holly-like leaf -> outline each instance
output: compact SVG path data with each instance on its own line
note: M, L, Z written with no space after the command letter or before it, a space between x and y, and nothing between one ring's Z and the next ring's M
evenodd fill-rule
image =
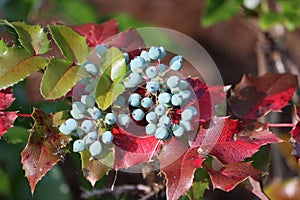
M144 162L148 162L152 157L156 156L161 145L157 139L153 136L148 136L140 137L134 136L127 132L123 129L119 128L112 128L112 132L114 136L114 140L113 142L115 145L114 149L114 153L115 161L113 166L117 169L123 168L127 168L132 167Z
M81 35L85 36L86 39L89 47L93 47L102 42L108 38L118 33L118 24L116 20L114 19L112 19L108 21L101 24L99 24L89 23L78 26L73 26L72 28Z
M161 169L165 176L167 181L166 183L167 191L167 199L172 200L176 200L186 192L187 192L193 183L194 173L196 169L201 167L204 160L205 160L205 156L199 154L196 147L192 148L188 148L186 144L175 138L170 142L164 145L159 155L161 165Z
M62 59L58 59L54 58L52 59L51 59L50 63L46 70L42 79L41 86L41 92L43 96L47 99L55 99L59 98L64 95L75 85L79 78L78 72L80 67L76 65L73 65L72 62Z
M22 80L32 73L36 71L44 68L48 63L47 59L43 57L39 56L35 56L30 53L25 49L17 46L13 46L13 47L7 49L0 57L0 89L6 88L11 86L16 83Z
M213 114L214 114L214 106L223 102L224 102L225 98L226 98L226 94L224 91L222 86L209 86L199 80L199 78L187 78L187 80L193 89L198 100L198 104L199 108L200 120L205 121L211 119Z
M99 180L109 171L110 167L107 165L96 159L91 159L91 155L89 151L86 148L84 151L79 154L81 154L82 170L84 175L90 183L91 183L93 187L98 180Z
M131 59L138 55L140 55L140 52L146 47L144 41L139 32L135 29L129 29L125 31L124 31L105 40L102 44L108 47L116 47L123 50L128 53Z
M121 51L116 48L112 47L112 48L108 49L105 55L105 60L101 68L104 71L100 77L95 91L96 101L98 105L102 110L106 110L114 101L125 89L124 85L122 83L123 78L125 75L127 70L125 60L123 55Z
M230 99L230 106L234 114L238 117L245 120L252 119L257 119L270 111L280 111L284 106L288 105L288 103L292 97L294 92L298 85L297 76L290 74L272 74L268 73L260 77L244 76L240 83L234 88L233 93Z
M63 55L66 59L78 65L83 64L85 61L89 52L85 37L82 36L72 29L66 26L60 25L50 25L49 28L51 32L53 38L56 44L57 44Z
M4 110L10 106L13 102L15 99L11 91L11 88L7 88L9 89L1 90L0 91L0 110Z
M48 38L46 33L42 27L38 25L30 25L23 22L11 22L11 23L5 20L2 20L1 22L13 28L16 32L21 45L28 51L33 54L37 55L46 53L49 50L49 46L50 42Z
M267 144L281 142L281 140L269 131L265 125L252 131L248 130L244 127L236 120L232 120L227 117L223 118L217 118L212 126L208 128L201 127L196 137L195 141L193 141L191 145L200 147L199 151L200 153L212 155L218 158L221 162L225 164L238 162L242 161L246 158L250 157L259 150L260 147Z
M261 178L262 172L258 170L251 165L251 162L246 162L242 163L235 163L226 165L221 169L218 171L212 170L214 169L207 169L209 173L213 187L213 188L217 188L222 190L228 192L232 190L239 184L250 178L251 179L250 183L251 183L253 187L251 191L255 194L260 196L261 199L265 199L266 200L268 199L264 193L262 192L260 194L256 191L258 190L262 191L261 187L262 187L261 182Z
M28 140L28 143L22 153L21 152L23 169L25 170L25 175L29 182L31 188L31 192L33 193L36 185L41 178L59 161L60 161L65 153L67 144L70 142L70 137L59 134L59 130L52 125L52 120L51 116L39 110L35 109L32 115L34 122L34 126L30 132L30 136Z
M12 127L14 122L17 117L17 112L1 112L0 110L0 138Z

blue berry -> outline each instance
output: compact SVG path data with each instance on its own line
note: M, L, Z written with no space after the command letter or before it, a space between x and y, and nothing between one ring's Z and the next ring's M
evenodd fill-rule
M146 70L145 72L147 77L150 79L152 79L158 76L158 70L156 66L149 66Z
M140 56L135 57L132 61L131 59L130 65L132 73L133 72L142 73L146 63L144 58Z
M97 65L93 63L89 62L88 62L83 65L83 66L87 72L91 74L92 75L98 75L99 71L99 69Z
M188 121L186 121L180 120L180 126L181 126L187 131L191 131L192 130L191 123Z
M156 128L157 130L157 125L152 123L150 123L146 126L145 130L147 135L151 135L155 134Z
M159 116L161 116L165 114L166 112L166 106L162 104L158 104L160 105L157 105L155 109L155 113Z
M128 102L131 106L136 107L138 107L140 105L142 97L137 93L132 93L134 94L131 94L128 100Z
M150 47L149 52L149 57L154 60L158 60L160 56L160 52L161 53L159 48L155 46L151 46L153 47Z
M73 109L70 111L70 113L74 119L81 119L85 117L85 115L80 113L75 112Z
M86 132L90 132L93 128L94 130L94 123L90 120L84 120L81 124L81 128Z
M129 81L130 84L135 86L142 83L142 77L139 73L133 72L131 73L130 73L128 77Z
M75 142L74 140L73 147L73 152L82 152L85 148L85 142L82 140L76 140Z
M89 149L89 150L92 156L96 156L100 154L102 151L102 146L100 142L98 141L93 142L90 146Z
M169 77L167 81L167 86L170 88L174 88L178 86L180 82L180 78L178 76L172 75L174 76Z
M160 52L159 60L163 60L166 55L166 51L165 51L164 47L160 46L159 48Z
M183 60L182 61L182 56L176 56L172 58L169 64L170 68L175 71L177 71L181 69L182 68L182 64Z
M185 99L189 99L191 95L191 91L189 90L183 90L179 92L179 96L180 95Z
M126 101L124 97L125 96L119 95L115 101L114 104L115 104L121 107L125 106L125 103Z
M111 144L114 138L114 137L111 131L107 131L105 132L104 132L101 138L101 139L104 144Z
M105 120L104 120L106 124L111 125L115 124L116 122L116 118L114 114L112 113L107 113L105 117Z
M118 121L121 126L123 126L128 127L128 126L130 123L130 117L126 114L122 114L118 115Z
M129 77L126 77L123 81L123 86L124 84L125 88L132 88L137 86L135 85L130 83L130 81Z
M149 123L156 123L158 120L158 118L155 112L152 111L150 112L146 115L146 121Z
M77 129L78 125L77 121L74 119L70 118L66 120L59 128L60 132L67 135L71 133L73 131Z
M170 102L171 98L171 94L170 94L166 92L163 92L159 94L158 98L158 102L162 104L168 104Z
M104 46L99 44L99 45L96 46L96 52L97 54L100 58L103 57L103 56L106 52L108 50L107 47Z
M167 71L167 66L164 64L160 64L159 67L159 71L162 73L166 71Z
M87 135L87 136L89 139L94 141L98 139L98 133L95 131L91 131L93 132L89 132Z
M154 81L151 81L146 84L146 88L148 92L157 92L158 91L160 87L158 82Z
M84 104L81 102L74 102L72 105L72 109L74 112L82 114L86 112L86 108L85 104Z
M161 118L159 119L159 123L160 127L164 127L169 128L171 125L171 119L166 115L165 115L161 116Z
M96 120L100 118L101 118L102 114L102 113L98 108L94 107L93 108L89 108L87 111L94 120Z
M189 85L189 83L185 80L180 80L180 82L178 86L178 88L182 90L186 89Z
M153 104L153 102L151 98L147 97L146 97L142 99L141 102L142 107L146 108L150 108Z
M164 127L158 127L155 132L155 136L158 140L159 139L163 140L168 138L170 133L169 129Z
M180 137L184 134L185 130L184 129L181 125L175 124L172 126L173 135L176 137Z
M89 95L82 95L81 98L81 102L88 108L94 107L95 103L95 100L93 96Z
M95 85L94 84L90 84L90 83L85 86L85 91L89 93L95 90Z
M143 110L139 109L135 109L134 111L133 109L132 115L133 119L137 121L140 121L144 118L145 114Z
M189 109L192 110L193 114L193 116L196 116L198 113L197 107L196 109L194 106L189 106L184 109L187 110Z
M175 106L180 106L183 102L183 97L179 94L175 94L172 96L171 103Z
M151 61L150 56L149 58L149 53L147 51L143 50L140 55L143 59L144 57L145 62L150 63Z
M190 121L193 117L193 111L190 109L185 109L181 114L181 119L184 121Z
M59 130L60 132L66 135L70 134L72 131L68 129L65 123L64 123L60 125Z

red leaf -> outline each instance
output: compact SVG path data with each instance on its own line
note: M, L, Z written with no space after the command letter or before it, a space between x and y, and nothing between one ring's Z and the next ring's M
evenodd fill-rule
M86 37L87 42L89 46L89 47L93 47L101 43L108 38L118 33L118 24L116 20L114 19L112 19L108 21L101 24L99 24L89 23L78 26L73 26L72 28L80 34Z
M129 29L127 30L122 32L109 38L103 42L103 46L104 45L108 47L116 47L123 50L124 51L129 53L130 59L131 59L140 54L143 49L145 49L145 45L144 41L139 32L135 29Z
M17 112L1 112L0 110L0 138L12 127L14 122L17 117Z
M161 141L159 141L153 136L136 137L127 132L121 128L113 128L112 131L114 135L114 141L115 146L114 151L115 160L114 164L114 168L125 168L132 167L141 163L149 161L150 158L156 156L161 145L157 143Z
M226 96L226 94L223 90L223 86L208 86L204 83L199 80L199 78L187 78L187 80L193 89L195 93L198 100L200 116L200 120L204 120L205 121L211 119L212 116L214 111L214 105L221 103L225 100Z
M278 111L288 104L288 102L292 97L295 90L298 84L297 76L290 74L272 74L268 73L260 77L244 76L240 83L234 88L233 93L230 99L230 105L233 113L238 117L246 120L249 119L257 119L265 114L270 111Z
M217 171L207 168L214 188L217 188L222 190L228 192L232 190L239 184L245 181L246 179L251 178L250 182L252 185L254 189L250 190L255 194L259 194L262 200L263 199L268 199L265 195L263 196L263 192L259 193L258 191L257 193L258 187L262 192L261 177L262 172L258 170L252 166L250 162L246 162L242 163L235 163L227 165L224 166L221 170Z
M11 92L10 87L9 89L1 90L0 91L0 110L4 110L10 106L13 102L15 99L12 93Z
M200 146L202 153L212 155L216 157L225 164L238 162L242 161L246 158L250 157L259 150L260 147L266 144L273 143L281 142L282 141L273 134L269 132L266 126L258 128L252 131L247 130L236 120L232 120L229 118L217 118L211 128L206 129L202 127L197 135L195 140L192 144L192 146Z
M22 153L21 152L23 168L25 171L25 175L29 182L31 188L31 192L33 193L36 185L41 178L61 159L65 149L70 140L70 138L64 135L60 135L58 129L53 126L51 117L45 113L39 110L35 109L32 115L35 122L29 138L28 143Z
M192 148L188 149L188 147L178 139L175 138L171 141L163 146L162 150L160 153L159 157L161 165L161 169L165 176L167 181L166 185L167 189L167 200L176 200L186 192L192 186L194 175L195 170L201 167L205 157L199 154L197 151L198 148Z

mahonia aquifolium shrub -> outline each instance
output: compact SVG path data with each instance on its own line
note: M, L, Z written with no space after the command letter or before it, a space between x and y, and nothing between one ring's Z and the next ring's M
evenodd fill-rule
M126 89L140 88L126 97L122 94L118 96L113 105L115 107L122 108L128 103L130 108L128 113L124 113L104 112L97 107L95 101L95 86L97 82L97 78L101 73L96 63L87 62L82 66L90 76L81 80L80 83L85 85L85 91L87 94L81 95L81 98L73 102L71 112L72 118L67 119L59 128L60 132L67 135L72 134L80 138L73 142L73 152L82 152L86 147L94 157L100 155L104 147L109 148L113 141L112 127L116 124L125 128L134 122L145 121L145 131L147 135L153 135L159 140L167 141L173 137L182 137L186 132L191 131L191 121L198 113L197 108L193 106L188 106L192 95L192 89L189 88L189 83L178 75L169 73L179 71L183 65L183 58L179 55L174 56L170 61L168 67L163 61L167 53L163 47L152 46L148 51L145 50L141 51L140 55L130 60L128 52L123 53L125 61L128 67L128 71L127 75L122 82ZM103 57L107 50L102 44L96 47L97 56ZM181 114L178 120L174 119L174 113L179 110ZM186 106L184 110L180 110L182 106Z

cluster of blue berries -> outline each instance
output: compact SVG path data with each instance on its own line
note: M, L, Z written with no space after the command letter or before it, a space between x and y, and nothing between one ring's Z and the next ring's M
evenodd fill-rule
M90 62L86 62L83 66L84 70L89 73L89 77L84 78L80 80L80 84L85 85L85 94L80 96L82 97L72 103L72 109L70 112L72 118L67 119L64 123L60 125L59 130L62 133L66 135L72 134L80 138L74 141L73 146L73 152L82 152L87 148L93 157L100 155L103 150L103 147L107 146L108 147L112 142L114 138L111 131L111 126L115 124L117 120L115 115L111 112L105 113L96 107L95 100L95 90L97 82L97 78L99 77L100 73L99 67L94 63ZM103 56L107 49L101 45L97 47L97 53L99 57Z
M147 135L153 135L158 139L163 140L167 140L173 137L171 136L180 137L185 133L192 130L191 121L198 113L197 109L193 106L188 106L192 95L188 82L176 75L168 75L171 71L175 72L181 69L183 65L183 57L178 55L173 57L170 61L168 66L162 63L167 53L163 47L152 46L148 51L145 50L141 51L140 55L131 60L129 64L130 72L123 82L124 86L129 89L132 88L141 88L145 87L144 92L133 92L128 98L128 102L130 106L131 118L137 122L145 120L147 123L145 130ZM128 126L130 122L128 114L123 114L118 116L123 125ZM180 110L185 107L181 114L179 122L175 122L172 115L176 110ZM117 105L121 101L123 106L126 100L121 94L117 100Z

